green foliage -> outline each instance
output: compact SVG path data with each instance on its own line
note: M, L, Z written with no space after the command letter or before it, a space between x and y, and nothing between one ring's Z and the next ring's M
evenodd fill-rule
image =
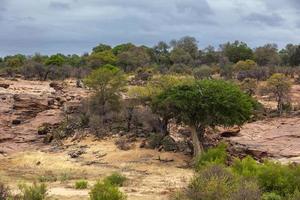
M247 60L244 61L242 60L236 63L234 67L235 71L251 70L255 69L257 66L256 62L252 60L247 59Z
M131 43L125 43L127 44L121 44L116 46L112 49L112 53L113 51L114 55L117 55L121 53L125 52L134 47L136 46Z
M125 200L127 199L125 195L120 191L119 191L118 187L107 182L103 183L104 182L97 182L93 187L90 192L89 194L90 196L90 200Z
M148 140L149 147L153 149L158 148L161 144L164 137L163 134L155 133L151 133Z
M269 93L274 97L277 102L277 109L281 115L281 112L282 114L284 104L289 103L289 95L291 88L291 83L289 79L283 74L278 73L274 73L267 81L267 85L265 89Z
M111 50L111 46L104 44L101 44L97 45L97 46L93 48L93 53L97 53L105 51L107 51Z
M203 167L210 165L215 165L213 164L220 165L225 165L228 157L227 154L226 150L227 148L227 144L223 143L222 143L217 146L217 147L209 149L196 158L196 164L195 162L196 171L200 171Z
M246 43L237 41L233 42L235 43L231 43L229 42L223 45L222 46L223 51L224 55L228 58L230 62L236 63L239 61L243 60L252 59L253 57L253 53L252 49L248 47Z
M80 181L76 181L75 184L75 189L86 189L88 186L88 182L85 180L78 180Z
M197 126L200 124L203 126L215 126L219 125L224 126L231 126L236 124L240 125L250 118L252 107L251 98L243 93L241 91L237 86L231 83L219 80L204 80L202 81L198 81L191 85L184 85L170 88L157 96L153 102L154 111L166 112L187 124Z
M106 177L104 180L105 183L108 183L112 185L119 186L123 186L124 182L128 179L126 177L119 173L116 172L112 174L111 175Z
M124 88L126 84L125 76L124 75L122 71L118 68L111 65L106 65L93 71L85 80L85 84L89 87L94 90L95 94L94 99L94 104L100 107L96 108L100 111L100 115L104 116L106 112L105 108L108 104L113 110L113 108L117 109L119 104L121 93Z
M293 194L289 195L289 200L299 200L300 198L300 194L299 189L296 189Z
M118 59L118 65L127 72L130 71L135 71L138 67L142 67L147 66L151 63L151 58L149 54L148 49L144 47L132 47L127 50L122 52L117 55Z
M53 55L50 57L45 61L45 65L61 66L65 63L65 59L63 55L59 54L55 54L57 55Z
M211 78L211 77L213 73L213 69L211 67L204 65L205 66L201 66L197 68L194 68L193 70L193 74L196 79L200 79Z
M249 156L241 160L239 159L235 159L233 164L232 167L232 171L239 175L243 176L244 177L253 177L257 175L259 170L259 164L251 157Z
M19 186L19 188L21 192L20 196L22 200L42 200L46 199L47 195L47 188L45 184L44 183L40 184L35 183L32 185L27 185L23 184Z
M262 200L283 200L281 196L275 193L271 192L272 193L264 193L262 197Z
M91 66L93 68L97 68L108 64L113 65L115 65L116 64L118 59L117 58L112 52L111 50L104 50L106 51L102 51L93 53L88 57L87 56L87 61L90 67Z

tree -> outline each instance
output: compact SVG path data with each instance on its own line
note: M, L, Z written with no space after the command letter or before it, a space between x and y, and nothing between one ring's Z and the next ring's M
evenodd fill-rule
M239 71L254 70L257 66L257 65L255 61L247 59L248 60L242 61L240 61L236 63L234 67L235 69L235 71Z
M156 96L153 102L154 111L158 112L158 114L166 113L170 115L177 120L185 123L191 127L192 139L194 147L194 155L199 155L203 150L202 142L204 137L206 127L241 125L250 118L253 109L252 100L249 96L245 94L234 84L220 80L203 80L201 81L197 81L193 84L176 86L169 89Z
M106 50L104 51L93 53L89 56L87 58L87 62L90 67L95 68L100 67L107 64L114 65L115 65L118 59L117 58L112 52L111 50Z
M145 67L145 66L150 64L151 62L151 58L148 51L149 50L144 47L132 47L127 51L121 52L123 53L118 54L118 63L126 72L130 71L134 71L139 67Z
M97 53L105 51L110 51L112 49L111 46L104 44L101 44L97 45L97 46L93 48L93 53Z
M66 60L64 55L60 54L55 54L57 55L53 55L46 59L45 62L46 67L45 68L44 76L43 80L46 81L50 73L51 73L56 70L55 69L55 68L60 67L62 67L63 64L65 64ZM41 70L41 74L43 70L39 67L39 69Z
M252 59L253 57L253 53L252 49L248 47L246 43L237 41L233 42L235 43L231 43L229 42L220 46L222 50L224 55L228 58L230 62L236 63L239 61L243 60Z
M286 102L289 102L289 95L291 87L291 84L289 80L284 74L276 73L277 74L273 74L267 81L267 92L268 92L273 95L273 96L277 102L277 109L280 115L283 111L283 107Z
M267 44L263 46L256 48L254 52L254 60L261 66L268 66L279 65L281 60L279 55L278 53L278 49L276 44Z
M210 67L206 65L204 65L193 69L193 74L196 79L207 79L211 78L211 77L213 73L213 69Z
M176 48L182 49L186 52L194 59L197 57L198 53L198 46L196 38L189 36L185 36L178 40L172 40L169 45L173 47L173 49L178 49Z
M118 109L118 107L121 95L121 92L124 88L126 84L125 79L125 77L122 71L118 68L114 66L110 65L106 65L93 71L85 80L85 84L89 87L94 91L94 97L96 101L96 104L99 105L99 111L100 116L104 116L106 113L106 108L109 107L109 109L116 110Z
M157 110L155 106L152 102L156 96L163 92L164 91L171 88L172 87L184 84L189 84L193 83L194 79L192 77L188 76L161 75L163 76L158 76L154 77L148 82L146 86L136 86L130 87L130 88L128 92L129 96L133 99L137 99L141 102L146 105L150 105L153 112L159 113L160 117L159 119L160 125L160 130L163 135L167 135L168 133L168 126L169 122L172 117L169 113L161 112Z
M240 86L243 91L247 94L251 96L252 96L256 93L257 85L257 80L250 78L246 78L241 82Z

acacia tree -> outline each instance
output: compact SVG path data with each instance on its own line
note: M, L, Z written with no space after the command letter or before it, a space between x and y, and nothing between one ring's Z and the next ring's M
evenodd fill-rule
M203 80L201 81L196 81L194 84L177 86L169 89L156 96L153 102L153 105L158 114L167 113L177 120L186 124L191 128L192 138L194 149L194 155L196 156L203 152L203 147L202 143L204 136L206 127L240 125L249 119L253 109L251 97L243 93L236 85L220 80Z
M104 116L106 113L106 107L110 105L110 109L118 108L119 103L121 95L121 93L125 86L125 77L122 71L118 68L114 66L110 65L106 65L102 67L101 67L96 70L93 71L85 80L85 84L89 87L95 92L94 97L99 108L100 116Z
M289 101L289 95L291 87L291 84L289 80L284 74L276 73L277 74L273 74L267 81L267 92L273 95L273 96L277 102L277 109L280 115L281 113L282 115L284 103Z
M188 76L163 75L162 76L158 76L154 77L149 81L147 85L143 86L135 86L130 88L128 93L131 98L133 99L137 99L141 102L146 105L150 105L152 111L159 115L160 131L163 135L168 135L168 126L169 122L172 117L171 113L166 112L163 110L158 110L156 106L156 104L152 104L152 102L155 98L158 95L164 91L172 87L184 84L186 85L188 84L192 84L194 80L192 77Z

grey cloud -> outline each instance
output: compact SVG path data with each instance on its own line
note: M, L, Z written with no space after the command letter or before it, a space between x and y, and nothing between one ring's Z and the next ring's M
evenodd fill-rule
M50 2L49 7L53 9L70 9L70 5L67 3L58 2L54 1L56 2L52 1L54 2Z
M284 19L279 15L274 13L269 14L253 13L243 18L248 21L257 23L265 25L274 26L279 26L283 24L284 23Z
M299 29L295 28L298 15L295 11L299 3L295 0L254 0L248 1L234 0L127 0L27 0L0 0L0 23L1 27L0 36L0 56L10 53L19 53L31 54L38 51L42 53L82 53L88 51L99 42L113 45L124 42L132 42L138 44L152 45L161 40L169 41L185 35L190 35L196 37L201 47L211 44L216 45L229 40L242 40L254 46L269 42L275 42L281 44L298 41L300 36ZM265 25L268 29L261 29ZM1 22L1 13L4 18Z

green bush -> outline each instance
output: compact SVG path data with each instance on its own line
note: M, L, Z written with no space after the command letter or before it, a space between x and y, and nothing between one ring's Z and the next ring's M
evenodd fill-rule
M213 164L224 165L226 162L228 156L226 150L227 146L225 143L221 143L215 148L208 149L207 151L203 153L197 158L196 159L196 171L198 171L205 166Z
M300 174L296 175L298 167L294 167L268 161L261 165L257 175L258 180L264 192L273 192L279 195L283 196L287 196L288 194L292 194L297 188L300 184Z
M151 133L148 139L148 143L150 148L153 149L158 148L161 144L164 137L164 135L163 134L155 133Z
M121 192L119 191L118 187L107 182L97 182L91 190L89 194L90 196L90 200L126 200L126 196Z
M295 190L293 194L289 195L289 200L300 200L300 193L298 189L296 190Z
M47 195L47 188L45 184L44 183L40 184L38 184L34 183L33 185L29 186L24 184L20 185L19 184L19 188L21 192L20 196L21 200L42 200L46 199Z
M75 184L75 189L86 189L88 186L88 182L85 180L78 180L80 181L76 181Z
M108 183L112 185L119 186L123 186L124 182L128 179L126 177L116 172L112 174L111 175L106 177L104 180L105 183Z
M221 144L215 148L210 149L197 158L196 163L196 172L195 176L189 185L187 189L178 194L174 195L171 199L203 200L219 199L234 200L300 200L300 194L299 190L300 184L300 165L285 165L272 161L266 161L262 163L259 163L249 156L243 159L235 159L231 166L225 166L227 160L226 145Z
M235 181L233 174L223 166L221 165L213 165L207 167L197 174L190 184L187 190L187 193L188 199L195 200L201 199L206 200L221 200L228 199L230 198L230 194L232 193L234 189Z
M241 160L242 159L235 159L233 163L232 168L233 172L234 172L239 175L246 177L253 177L257 175L259 169L259 165L258 164L252 157L248 156L247 157Z
M275 193L271 192L272 193L267 193L263 194L262 199L263 200L282 200L282 197L279 195Z

